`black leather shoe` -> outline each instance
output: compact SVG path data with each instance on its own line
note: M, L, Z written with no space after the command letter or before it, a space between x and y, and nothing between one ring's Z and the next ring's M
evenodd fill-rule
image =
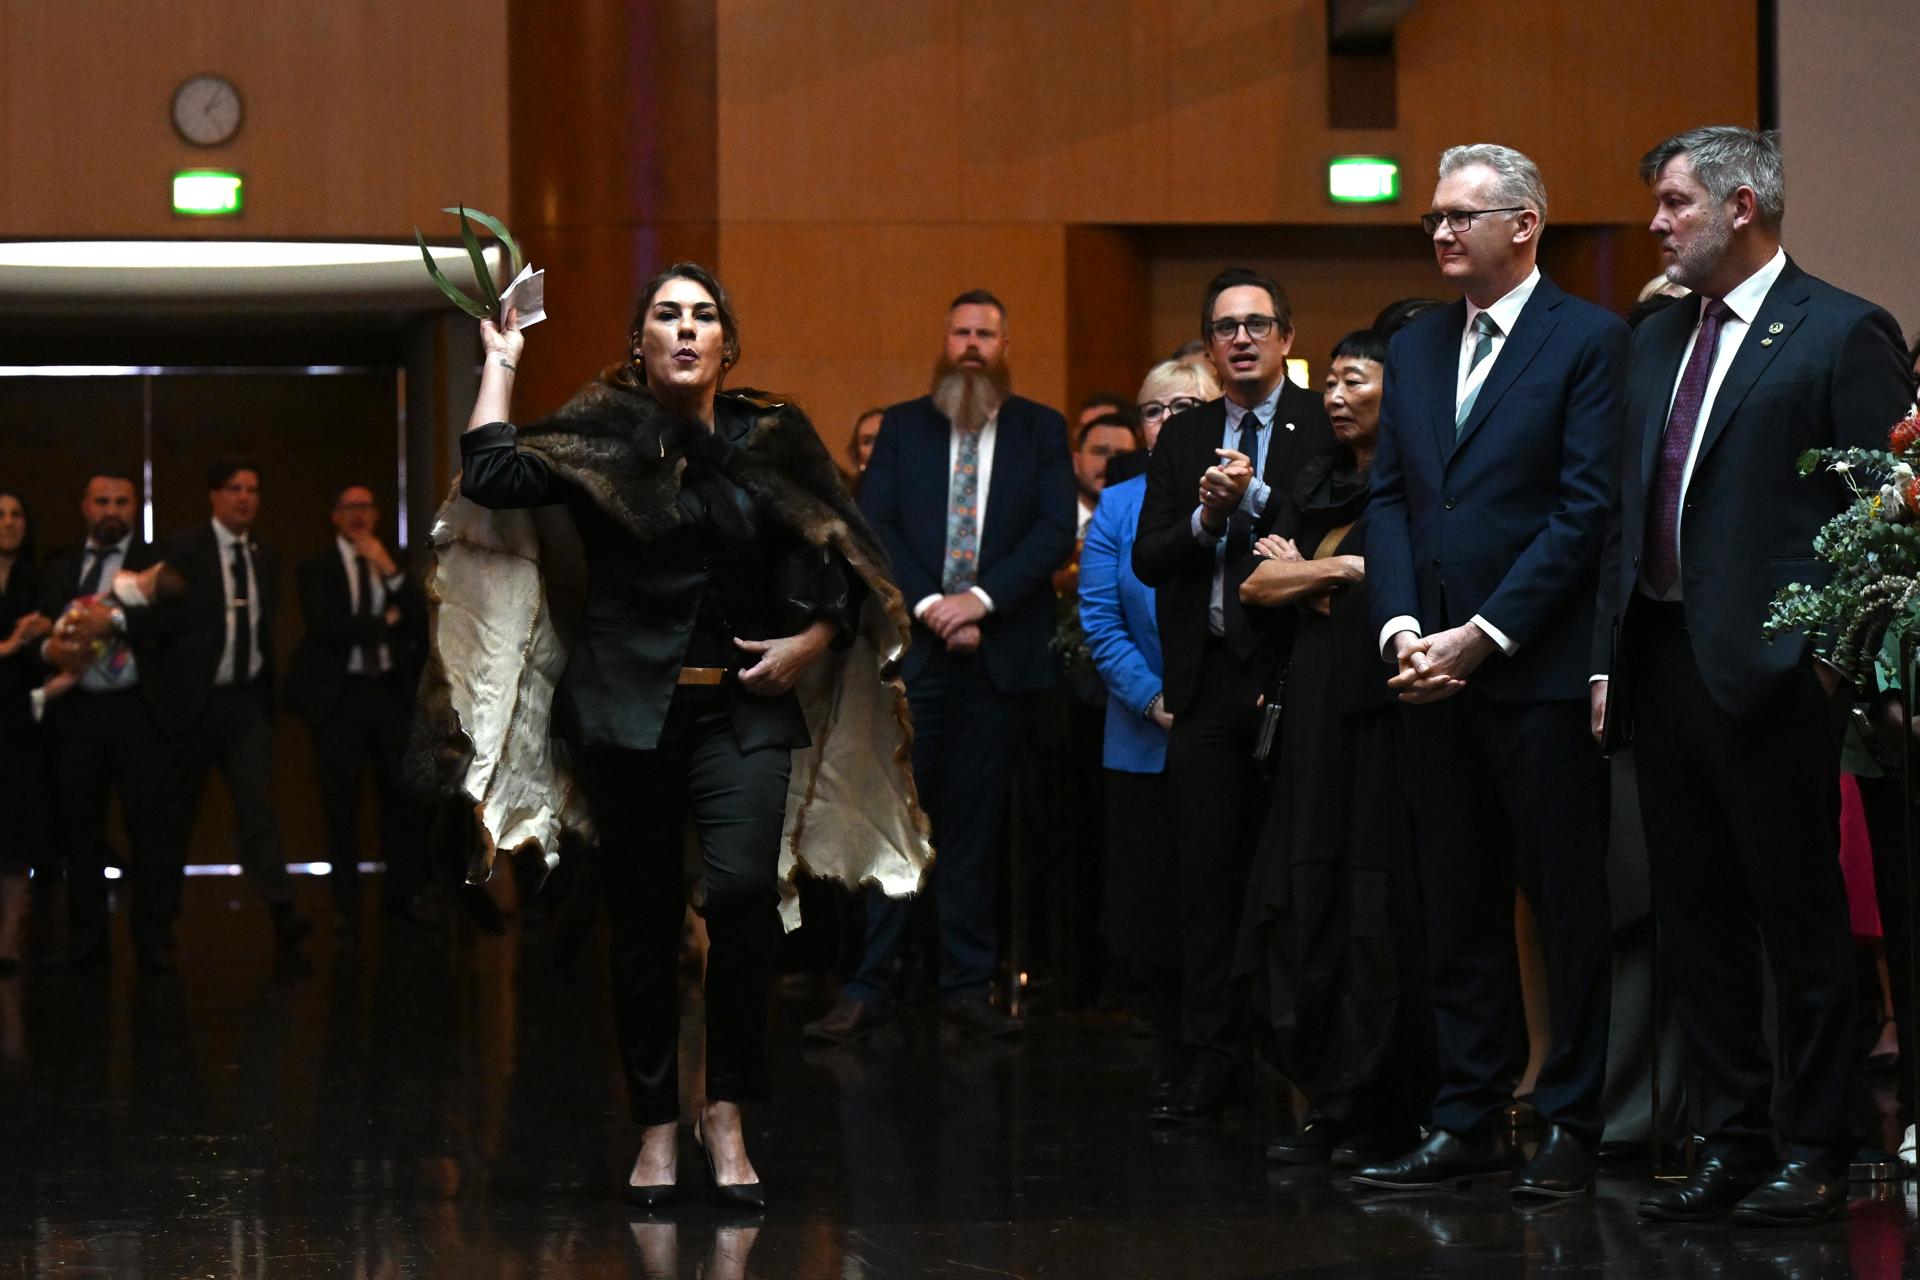
M865 1040L891 1020L888 1010L880 1005L843 996L824 1016L802 1026L803 1038L817 1043L854 1044Z
M1820 1223L1842 1212L1848 1202L1849 1184L1846 1174L1835 1175L1808 1161L1788 1160L1766 1181L1740 1200L1732 1210L1732 1222L1738 1226L1789 1227Z
M1563 1126L1555 1124L1550 1126L1534 1155L1519 1171L1512 1193L1515 1198L1567 1199L1592 1194L1597 1160L1583 1141Z
M649 1210L667 1207L675 1202L678 1188L672 1183L639 1186L629 1183L624 1187L624 1199L630 1207Z
M1191 1068L1187 1075L1166 1102L1152 1109L1150 1119L1157 1123L1183 1125L1218 1119L1226 1106L1229 1089L1217 1073Z
M1487 1138L1456 1135L1436 1128L1424 1142L1398 1159L1361 1168L1350 1175L1350 1181L1357 1185L1390 1189L1421 1189L1466 1184L1476 1177L1505 1171L1507 1166L1498 1156L1491 1141Z
M1313 1165L1327 1163L1335 1146L1347 1136L1347 1127L1316 1116L1310 1116L1296 1132L1275 1137L1266 1146L1266 1157L1269 1162L1297 1165Z
M981 1039L1012 1039L1024 1036L1025 1026L1022 1020L997 1010L984 998L945 1001L939 1008L939 1017L942 1024L955 1029L962 1037Z
M1710 1220L1725 1214L1758 1186L1767 1180L1767 1166L1758 1157L1739 1152L1721 1151L1704 1156L1691 1175L1679 1184L1661 1186L1638 1204L1638 1216L1648 1221L1685 1223Z
M709 1185L715 1191L717 1204L725 1208L753 1213L763 1212L765 1208L765 1195L761 1182L745 1183L722 1183L718 1180L717 1167L710 1149L706 1147L700 1126L696 1123L693 1137L706 1159Z
M1332 1167L1351 1169L1385 1162L1417 1145L1421 1140L1418 1130L1411 1126L1394 1126L1356 1131L1336 1145L1329 1154Z

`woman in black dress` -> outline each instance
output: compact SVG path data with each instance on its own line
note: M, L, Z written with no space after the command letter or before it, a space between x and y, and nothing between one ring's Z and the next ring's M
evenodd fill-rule
M22 497L12 490L0 489L0 978L18 971L31 868L44 864L50 833L47 809L48 783L41 736L30 710L29 695L38 678L38 646L51 629L49 620L36 611L40 585L30 515Z
M1344 337L1332 353L1324 400L1337 443L1303 468L1281 529L1255 548L1265 558L1242 587L1243 602L1297 612L1297 631L1284 687L1279 772L1250 883L1241 965L1271 1038L1267 1050L1281 1071L1306 1095L1311 1109L1297 1132L1274 1140L1268 1156L1287 1163L1360 1163L1413 1142L1430 1094L1419 896L1411 860L1399 714L1369 622L1363 558L1370 469L1377 437L1386 342L1370 330Z
M462 497L492 509L565 505L585 561L584 606L551 701L551 736L563 741L600 845L600 877L609 921L616 1029L641 1147L626 1185L629 1201L652 1208L672 1199L677 1155L679 1013L678 958L685 905L682 830L691 815L704 859L706 1100L693 1129L724 1203L758 1209L764 1196L743 1140L740 1104L767 1095L765 1042L783 830L800 841L787 809L796 752L813 745L795 685L833 650L854 645L863 601L871 592L904 634L905 613L825 448L796 409L720 388L739 351L738 327L725 290L703 267L682 262L647 284L631 325L628 357L551 418L518 430L508 422L513 377L526 347L510 313L503 327L483 321L484 374L463 445ZM896 792L892 815L914 831L910 792ZM872 793L888 795L885 772L858 781ZM807 811L812 831L832 818Z

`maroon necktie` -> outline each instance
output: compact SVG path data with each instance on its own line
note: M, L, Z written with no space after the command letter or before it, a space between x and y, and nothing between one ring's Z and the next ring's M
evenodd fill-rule
M1644 578L1656 596L1667 596L1679 576L1675 545L1679 518L1679 505L1686 463L1695 435L1715 360L1721 328L1731 309L1720 299L1708 299L1704 306L1699 331L1673 400L1657 464L1647 514Z

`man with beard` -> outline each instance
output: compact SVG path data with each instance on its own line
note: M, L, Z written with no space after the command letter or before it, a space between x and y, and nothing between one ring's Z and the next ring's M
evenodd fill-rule
M1321 399L1286 380L1286 360L1294 335L1288 297L1278 282L1242 267L1217 274L1202 301L1200 330L1226 396L1179 413L1166 422L1150 458L1132 565L1141 582L1156 589L1156 609L1165 667L1160 707L1173 716L1166 767L1174 812L1182 917L1182 1033L1188 1062L1183 1080L1152 1112L1159 1122L1186 1123L1211 1118L1249 1083L1251 1067L1231 978L1251 858L1265 800L1253 755L1259 727L1259 703L1291 637L1282 616L1261 636L1240 603L1238 589L1253 563L1253 544L1273 528L1303 464L1323 451L1334 439Z
M1847 703L1832 669L1815 659L1805 635L1766 640L1761 633L1769 602L1786 583L1823 583L1830 569L1813 555L1813 536L1851 497L1837 475L1798 476L1799 454L1820 447L1881 448L1912 397L1901 333L1886 311L1804 273L1779 247L1785 192L1777 134L1714 126L1669 137L1642 160L1668 277L1698 294L1646 319L1634 333L1620 483L1614 490L1593 644L1591 700L1592 732L1611 739L1630 715L1665 975L1677 985L1679 1019L1699 1080L1693 1115L1708 1145L1687 1182L1658 1189L1638 1206L1644 1219L1691 1222L1731 1213L1737 1225L1789 1225L1824 1220L1844 1210L1855 1141L1848 1118L1853 1089L1855 972L1838 850L1838 756ZM1776 982L1780 1060L1777 1077L1763 1041L1763 956Z
M1047 646L1055 622L1051 575L1071 554L1075 540L1075 483L1063 415L1010 392L1005 308L993 294L973 289L952 301L931 395L887 409L860 492L860 505L885 548L916 623L903 669L914 722L913 771L938 854L930 885L937 916L941 1018L964 1035L1004 1037L1020 1034L1021 1022L995 1010L987 1000L998 953L994 914L1006 793L1033 695L1058 683L1059 666ZM843 1043L861 1040L887 1021L895 958L908 924L910 903L868 894L865 957L834 1008L805 1029L809 1039Z
M158 560L152 548L132 536L138 498L132 480L120 476L96 475L87 482L81 509L88 530L85 544L54 558L47 567L42 612L57 622L41 653L53 665L81 672L76 685L47 706L68 888L69 946L64 963L75 970L105 966L109 956L109 927L103 859L110 792L117 790L131 854L132 925L138 963L144 972L164 972L172 967L172 903L181 869L169 838L168 797L162 782L162 733L154 710L155 686L144 678L158 644L179 625L178 610L169 606L125 603L112 593L117 572L147 569Z

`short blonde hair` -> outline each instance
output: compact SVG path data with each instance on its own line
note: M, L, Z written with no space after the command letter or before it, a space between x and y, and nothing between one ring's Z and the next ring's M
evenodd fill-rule
M1216 376L1210 367L1176 360L1167 360L1153 366L1144 379L1136 398L1139 403L1172 399L1179 396L1190 396L1209 401L1220 398L1222 392Z

